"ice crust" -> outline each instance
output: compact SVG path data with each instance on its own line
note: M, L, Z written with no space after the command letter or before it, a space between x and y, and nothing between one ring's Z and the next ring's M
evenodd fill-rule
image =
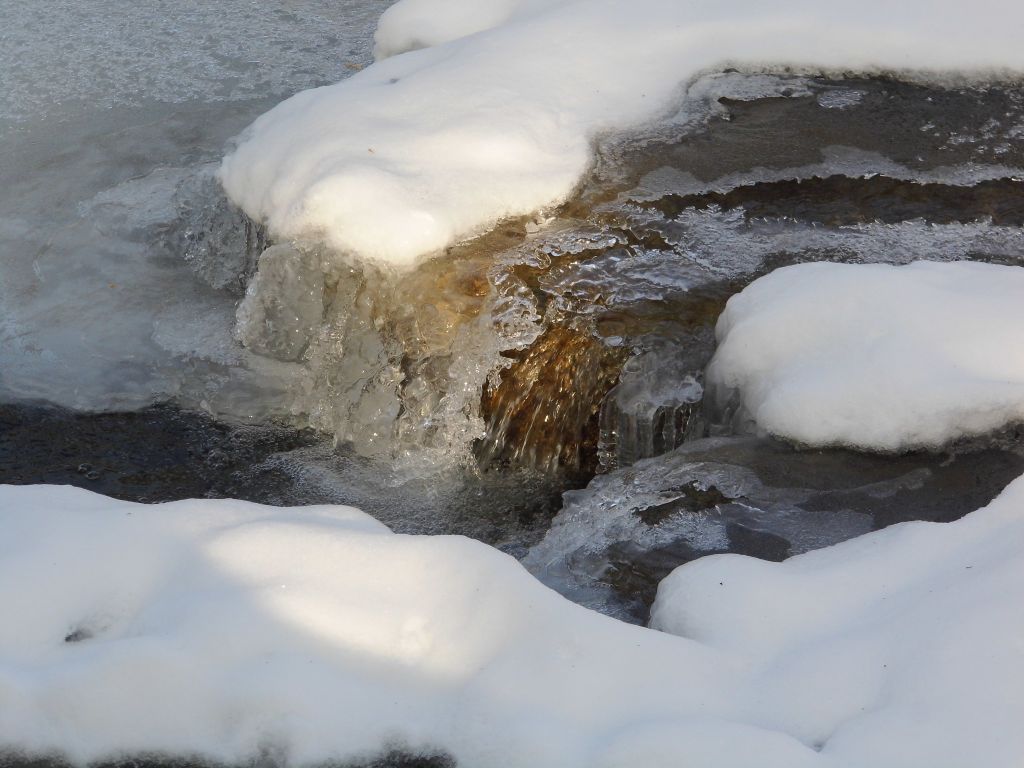
M224 160L220 176L230 197L255 219L266 222L277 237L323 240L335 249L403 267L507 217L524 215L567 199L591 162L591 142L600 134L638 125L665 114L685 83L704 71L731 66L753 69L788 66L814 71L973 73L987 76L1024 70L1024 53L1016 33L1024 23L1024 9L994 0L969 5L918 1L895 5L877 0L853 6L798 0L768 6L751 0L726 4L671 0L571 0L547 2L404 0L387 11L375 38L380 56L430 44L434 46L386 58L342 83L297 94L256 121L239 147Z
M720 408L738 393L740 404L737 420L753 419L759 429L809 446L840 445L887 451L940 446L958 438L978 436L1024 420L1024 356L1020 353L1024 330L1024 268L969 262L917 262L907 265L811 263L782 268L758 280L729 300L715 330L720 344L707 371L708 387Z
M368 62L373 25L387 0L295 0L284 5L232 0L193 0L187 4L147 0L50 0L40 3L0 0L0 177L5 181L0 192L0 400L41 400L84 410L130 409L169 399L228 418L258 421L287 416L304 374L298 367L247 352L232 337L237 292L245 290L245 275L235 267L246 258L242 215L230 208L208 165L219 164L226 142L275 102L302 88L335 81ZM184 229L193 242L180 242Z
M340 79L350 67L363 65L365 31L387 5L387 0L360 0L341 4L322 0L293 0L285 6L241 0L197 0L186 5L169 4L156 0L52 0L42 3L24 3L19 0L0 0L0 17L5 21L0 57L0 132L7 120L18 127L124 105L180 104L194 101L235 102L274 95L280 98L305 88Z
M1024 589L1024 480L1017 480L996 502L956 523L901 525L776 565L737 556L711 557L680 568L662 584L654 611L656 631L630 626L571 604L532 579L515 560L468 538L397 535L355 509L343 507L272 508L231 501L193 501L139 506L60 486L0 487L0 688L0 745L36 752L59 750L76 762L154 750L235 762L266 754L293 765L366 756L389 746L450 753L460 765L544 768L807 766L1018 766L1024 751L1021 648Z

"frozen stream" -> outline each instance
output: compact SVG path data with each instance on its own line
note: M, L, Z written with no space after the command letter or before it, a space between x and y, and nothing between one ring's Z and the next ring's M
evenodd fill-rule
M230 379L244 390L253 372L257 389L273 389L276 371L236 347L230 335L236 297L214 291L195 276L178 252L169 252L155 236L175 220L191 185L222 156L226 142L268 107L298 90L336 80L368 63L372 26L387 2L192 3L179 7L160 2L4 2L0 6L4 27L0 55L0 248L0 394L5 398L34 398L83 409L125 409L172 397L198 406ZM219 406L224 412L260 418L261 414L233 401Z
M79 607L53 572L77 588L108 576L115 599L136 573L158 572L170 534L163 630L175 654L182 606L201 605L192 628L219 627L206 647L229 704L155 720L186 737L137 745L194 744L196 759L277 768L358 752L361 766L452 768L448 754L472 756L465 765L591 766L612 739L611 766L674 764L677 722L650 726L674 707L687 718L721 697L720 718L790 739L776 752L825 766L857 739L828 743L876 700L861 678L891 684L871 654L842 657L890 586L872 581L914 567L960 584L960 565L941 556L956 543L968 571L990 559L994 582L1015 587L1018 490L959 525L910 527L937 549L932 562L897 528L863 540L870 532L915 519L949 523L985 506L1024 471L1023 364L1013 345L1024 320L1013 293L1024 261L1024 83L856 68L820 71L735 61L701 70L700 57L727 43L772 55L778 40L759 34L766 6L693 4L692 52L649 30L689 5L640 0L650 19L623 3L482 2L467 16L415 14L459 5L408 0L372 53L374 24L393 0L0 1L0 485L75 485L129 502L194 501L195 530L154 508L112 503L70 490L4 489L40 578L60 599L25 607L17 558L1 559L0 601L42 621L38 646L76 669L148 637L151 626L116 602ZM32 639L23 668L0 657L0 701L34 701L15 713L32 727L85 712L104 728L68 727L85 755L110 754L103 707L67 707ZM1015 625L976 582L953 603L926 579L903 595L910 661L947 624L947 605L982 610L970 631ZM223 559L216 580L185 571L221 518L243 527L244 501L262 502L303 535L290 539L271 528ZM279 679L296 699L263 688L266 661L295 651L239 585L251 576L301 628L322 627L327 675L301 649ZM820 4L794 0L793 35L827 66L874 37L847 8L819 39ZM759 590L762 572L783 578L839 551L836 588L811 573L790 605L791 581L775 584L778 613L754 591L716 602L734 562ZM655 118L628 78L665 96L672 77L633 65L631 50L651 36L650 59L690 73ZM847 711L822 715L819 664L848 673ZM803 632L832 604L841 643L819 638L826 663L804 653ZM316 579L352 594L306 604L289 574L316 563ZM753 656L712 654L693 603L723 624L724 650L750 640ZM149 526L144 545L107 571L89 558L137 535L132 515ZM919 718L918 697L945 707L960 679L933 696L911 663L909 718ZM692 735L711 751L750 746L698 718ZM807 700L786 715L787 665L800 658ZM80 547L78 505L115 533ZM370 703L338 730L331 705L354 692ZM240 626L253 667L218 662ZM899 50L927 69L937 52L920 33ZM851 557L866 540L892 547L881 569ZM187 716L199 717L217 748L224 731L242 739L225 751L207 750ZM498 51L513 52L502 88L483 88ZM771 655L756 645L792 619L796 628ZM1 742L0 767L39 765ZM600 98L573 85L597 72L608 90ZM141 661L160 691L175 669ZM947 52L955 67L974 63L973 43ZM673 682L699 669L705 685L655 683L667 668ZM5 653L21 654L21 627L0 637ZM418 722L406 712L409 683L423 695ZM648 115L625 130L603 112ZM496 656L465 653L482 631ZM345 86L292 96L370 68ZM965 730L972 697L948 710ZM930 34L958 36L956 26L937 16ZM783 392L771 423L759 406ZM335 653L352 639L370 658ZM181 584L224 602L196 603ZM636 663L616 665L623 637ZM992 660L977 680L1004 680ZM321 504L358 506L361 512L306 509ZM339 530L318 539L317 514ZM350 688L340 657L366 686ZM59 743L42 728L28 745ZM956 653L976 645L949 632ZM917 23L910 4L892 20ZM434 650L453 663L420 664ZM247 722L254 701L271 713ZM0 708L0 730L19 730ZM518 610L514 634L499 629ZM975 553L963 532L985 539Z

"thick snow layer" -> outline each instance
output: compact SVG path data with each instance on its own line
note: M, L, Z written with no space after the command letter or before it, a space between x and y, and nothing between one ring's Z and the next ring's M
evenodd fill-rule
M575 606L539 584L512 559L468 538L399 536L352 508L278 509L231 501L193 501L157 506L135 505L64 487L0 487L0 729L0 744L34 751L61 750L78 762L120 753L161 751L234 761L265 751L296 764L364 755L389 745L448 751L463 765L542 768L814 766L1017 767L1024 756L1024 658L1022 654L1024 582L1024 486L1021 479L989 507L955 524L906 524L776 566L735 556L710 559L680 568L664 583L654 612L657 626L688 638L627 625Z
M733 555L712 556L675 570L661 585L652 614L652 626L692 638L747 661L752 672L743 696L778 726L845 766L1011 766L1024 762L1024 739L1019 726L1024 715L1024 557L1024 478L1017 480L989 506L955 523L906 523L776 564Z
M708 384L720 404L739 391L742 416L752 418L762 430L809 445L844 444L866 449L893 450L938 446L960 437L980 435L1024 419L1024 268L967 262L917 262L907 265L813 263L782 268L758 280L730 300L716 327L719 347L707 371Z
M397 265L407 265L505 217L527 214L565 199L590 164L592 140L603 132L634 126L663 114L687 81L708 68L793 65L799 68L870 72L880 70L991 73L1024 70L1024 50L1017 34L1024 25L1024 6L995 0L971 3L916 0L897 4L876 0L853 4L813 1L707 3L700 0L463 0L402 0L385 14L376 38L378 56L433 43L437 45L384 59L340 84L299 93L256 121L239 147L224 160L220 175L229 196L253 218L267 222L276 237L323 239L335 248Z
M463 0L404 0L388 8L380 18L374 38L374 55L377 60L408 51L438 45L498 26L512 19L565 2L565 0L476 0L470 3Z

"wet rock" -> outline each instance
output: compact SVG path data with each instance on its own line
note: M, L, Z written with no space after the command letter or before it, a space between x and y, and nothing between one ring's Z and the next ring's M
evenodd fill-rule
M918 219L931 223L949 224L988 220L996 226L1021 226L1024 222L1024 181L1012 178L985 180L967 186L922 182L879 175L859 177L836 174L829 176L767 181L738 186L725 192L713 191L688 195L670 194L644 205L674 219L687 209L704 210L715 207L725 211L741 208L748 219L765 218L788 218L833 226L844 226L870 222L895 223Z
M217 422L206 416L163 405L129 413L84 414L42 405L0 404L0 484L71 484L115 498L141 502L160 502L186 498L233 497L268 503L283 503L282 491L288 488L287 481L271 472L252 472L251 468L270 455L309 444L316 438L308 432L267 426L234 426Z
M556 325L545 332L502 373L497 387L484 389L483 412L489 426L480 457L487 464L503 461L555 471L559 469L593 471L595 467L599 408L604 397L614 384L624 355L622 351L605 345L584 329Z

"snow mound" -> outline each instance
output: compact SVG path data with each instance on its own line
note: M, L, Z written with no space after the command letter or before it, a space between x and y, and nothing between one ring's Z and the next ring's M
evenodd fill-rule
M38 753L58 750L78 763L122 754L161 752L234 762L269 753L292 765L363 757L387 747L449 752L461 765L545 768L808 766L1018 766L1024 753L1024 667L1019 640L1024 632L1024 560L1024 483L1021 479L990 507L949 525L904 525L775 566L739 557L714 558L681 568L663 586L654 612L658 626L693 639L626 625L569 603L534 580L512 559L468 538L398 536L354 508L275 509L234 501L192 501L150 506L114 501L82 490L48 486L0 488L0 745Z
M404 52L438 45L495 27L517 17L558 4L564 4L565 0L477 0L470 2L463 0L402 0L389 8L381 15L374 38L374 57L379 60Z
M720 406L739 393L741 413L769 433L812 446L838 444L885 451L938 447L963 436L979 436L1024 419L1024 268L967 262L917 262L905 265L811 263L782 268L758 280L729 300L716 328L719 346L707 372L709 387Z
M677 569L662 582L652 613L652 626L689 637L746 660L752 673L743 697L769 718L759 724L777 727L807 743L815 744L830 766L1010 766L1024 760L1024 739L1018 726L1024 711L1024 613L1017 602L1024 596L1024 480L1013 482L992 504L954 523L905 523L777 564L734 555L711 556Z
M635 126L665 114L685 83L706 70L734 66L754 69L787 65L818 71L972 72L986 76L1024 70L1024 52L1017 33L1024 23L1024 6L991 0L970 4L917 0L896 5L879 0L851 5L793 0L771 4L746 0L726 4L684 0L402 0L385 13L376 37L378 57L417 47L422 49L383 59L342 83L299 93L254 122L240 146L224 160L220 175L230 198L279 238L324 240L333 248L403 267L506 218L528 214L566 199L591 162L591 143L599 134Z

